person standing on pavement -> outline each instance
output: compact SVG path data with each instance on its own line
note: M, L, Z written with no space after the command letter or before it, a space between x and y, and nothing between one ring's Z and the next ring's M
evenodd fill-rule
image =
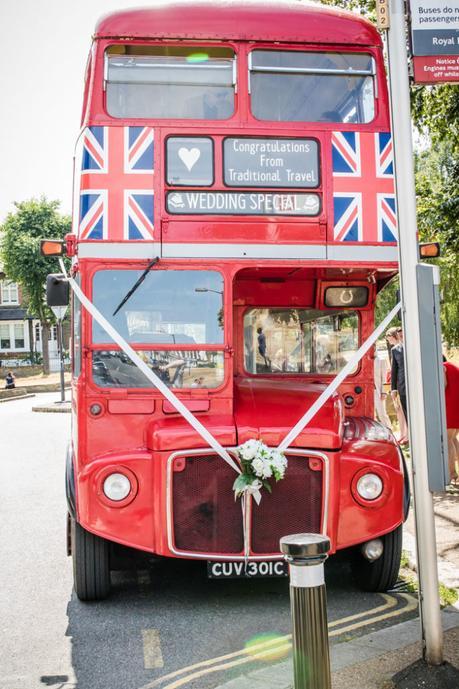
M406 390L403 342L403 334L401 328L393 327L388 330L386 334L387 341L391 347L391 395L397 414L400 430L400 437L399 441L402 445L408 442L407 431L407 413Z
M445 389L446 420L448 443L448 453L450 480L452 484L458 484L459 460L459 366L458 366L444 357Z
M374 361L374 385L375 389L374 396L375 410L376 418L384 425L389 428L391 428L391 423L386 408L386 401L387 395L383 388L386 381L386 375L389 368L387 358L379 356L376 350Z

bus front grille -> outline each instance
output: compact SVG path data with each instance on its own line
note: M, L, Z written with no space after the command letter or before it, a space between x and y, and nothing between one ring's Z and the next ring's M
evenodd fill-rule
M263 489L263 496L259 506L253 504L251 549L254 554L279 552L279 539L287 535L297 533L319 533L321 529L322 499L322 480L323 472L311 470L307 456L288 456L288 467L284 479L276 483L271 479L272 494Z
M174 549L181 553L190 553L243 556L244 547L241 500L235 500L232 486L236 477L235 471L217 455L201 455L174 458L172 465L171 501ZM307 456L290 455L286 477L278 483L271 480L273 491L271 495L263 488L261 504L257 506L252 500L252 515L250 553L256 555L279 553L279 539L288 534L302 532L321 532L323 471L311 470Z
M173 472L173 499L172 503L175 543L175 547L180 550L207 553L240 553L243 549L243 536L240 500L235 501L232 486L236 477L235 471L217 455L199 455L186 457L183 470ZM183 467L183 457L182 462L178 466ZM178 463L176 458L174 465Z

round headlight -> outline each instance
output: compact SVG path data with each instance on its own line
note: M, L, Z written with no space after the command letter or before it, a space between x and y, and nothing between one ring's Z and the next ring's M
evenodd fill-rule
M131 490L131 484L128 478L124 474L118 473L112 473L103 481L103 491L106 497L113 501L120 501L125 499L129 494Z
M383 483L381 478L377 475L372 473L368 473L359 478L356 486L359 496L366 500L375 500L380 496L383 490Z

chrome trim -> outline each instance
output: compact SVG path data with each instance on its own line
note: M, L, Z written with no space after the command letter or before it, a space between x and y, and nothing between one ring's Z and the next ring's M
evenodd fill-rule
M220 63L200 63L196 62L190 63L183 63L177 64L162 62L154 63L153 61L148 63L138 63L130 65L122 65L123 68L132 69L146 69L155 68L164 69L165 67L168 69L204 70L227 69L228 65ZM148 55L137 55L135 56L128 56L131 57L148 57ZM233 58L222 58L227 61ZM117 58L125 56L113 56ZM215 60L219 58L211 58Z
M374 97L375 101L378 97L378 78L373 78ZM372 77L376 77L376 62L374 57L372 56L371 60L372 66Z
M167 460L166 481L166 511L167 541L170 552L178 556L193 559L200 559L216 561L242 561L246 558L240 555L216 555L212 553L202 553L178 550L174 547L173 540L172 490L172 466L173 460L177 457L186 457L192 455L207 454L217 456L210 448L202 448L200 449L186 450L176 451L170 454ZM323 497L322 502L321 533L327 535L326 529L328 521L330 485L330 477L329 460L326 454L322 452L314 450L298 449L288 449L285 454L312 457L318 457L322 459L324 466ZM254 555L249 556L249 561L279 560L280 552L279 555L262 556ZM236 455L237 447L227 447L226 450L231 454Z
M103 83L103 91L107 91L106 90L108 79L108 56L107 52L105 52L104 57L104 62Z
M254 258L277 259L309 259L326 260L326 244L320 245L310 244L306 245L296 244L272 244L260 243L256 244L218 243L178 243L163 243L162 248L162 257L167 258L186 258L190 257L207 258L233 258L250 259Z
M147 258L151 259L161 254L161 244L158 242L143 241L139 242L116 242L90 240L78 243L77 254L78 258L89 258L140 259Z
M204 244L196 243L164 243L144 241L134 242L114 242L89 240L82 242L78 242L77 258L136 259L152 258L159 255L165 258L217 258L226 259L230 258L251 259L287 259L348 260L386 262L398 262L397 246L359 246L355 244L348 246L344 245L288 244L248 244L208 243Z
M318 74L352 76L371 76L374 74L373 70L331 69L320 68L280 67L257 66L251 68L251 72L278 73L305 74Z
M385 246L382 244L378 246L359 246L355 244L347 246L343 241L342 245L327 245L327 259L332 260L362 261L383 262L398 262L398 253L397 246L393 245L389 246Z

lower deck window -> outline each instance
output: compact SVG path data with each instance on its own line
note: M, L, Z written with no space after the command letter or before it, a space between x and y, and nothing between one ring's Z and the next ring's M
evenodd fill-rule
M158 377L170 388L200 388L209 389L219 387L223 382L224 375L223 360L223 353L214 351L158 351L138 351L137 353ZM101 387L144 388L155 388L152 384L123 351L94 351L92 361L92 371L94 383Z
M334 374L341 370L347 363L359 346L359 320L356 312L344 311L330 311L324 312L312 309L268 308L255 308L247 312L244 317L244 353L245 369L253 374Z

